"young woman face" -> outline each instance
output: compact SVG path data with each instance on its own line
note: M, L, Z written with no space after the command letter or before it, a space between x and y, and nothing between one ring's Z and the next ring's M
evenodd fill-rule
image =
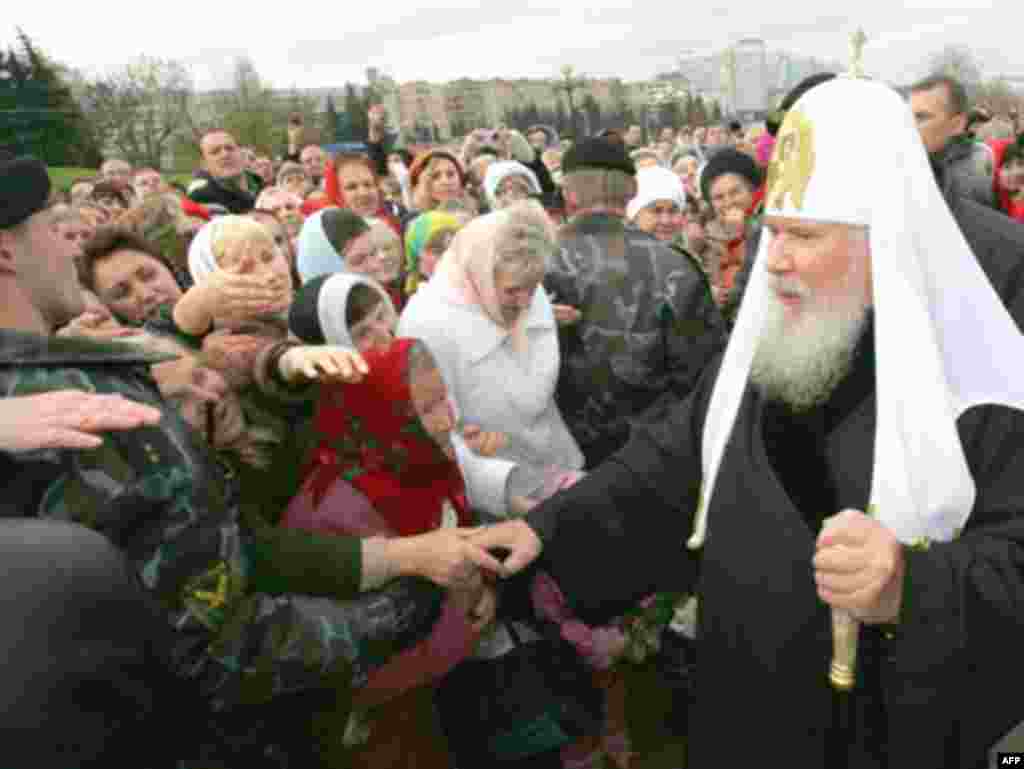
M448 158L436 158L430 162L427 172L431 199L438 204L442 204L462 195L463 189L457 168Z

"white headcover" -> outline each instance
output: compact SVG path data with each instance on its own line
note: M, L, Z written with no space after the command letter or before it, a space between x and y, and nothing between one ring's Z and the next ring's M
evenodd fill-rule
M974 505L976 490L959 439L955 420L967 409L980 404L1000 404L1024 410L1024 339L976 260L938 188L908 105L893 90L879 83L842 77L813 88L793 106L780 129L770 168L764 214L868 226L873 282L877 415L870 504L875 515L904 544L920 540L949 541L962 529ZM690 548L702 546L720 464L729 441L766 313L768 251L773 237L766 228L738 319L717 379L704 425L702 453L703 487ZM869 116L868 120L851 120L851 115Z
M216 259L213 253L213 239L214 229L217 225L219 219L215 219L204 225L195 235L190 245L188 256L189 270L194 283L200 285L205 282L207 278L219 269Z
M672 202L682 210L686 201L685 191L682 181L678 175L668 169L659 167L650 167L638 170L636 175L637 193L627 206L627 218L632 221L640 211L655 202L661 200L667 200Z
M495 161L489 166L484 180L484 187L488 203L492 209L496 209L498 205L496 195L499 188L504 180L511 176L521 176L525 178L532 194L538 196L543 193L538 178L532 169L517 161Z
M351 331L346 322L346 315L349 294L356 285L365 285L377 290L393 315L397 316L392 300L384 289L375 281L365 276L351 273L335 273L327 278L321 287L317 297L317 313L322 333L327 344L356 348L351 336Z

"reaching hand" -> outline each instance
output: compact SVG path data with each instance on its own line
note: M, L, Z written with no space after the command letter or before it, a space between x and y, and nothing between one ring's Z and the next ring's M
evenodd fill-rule
M359 352L345 347L327 345L295 346L283 354L279 360L280 373L286 381L293 382L302 379L311 381L316 380L325 383L358 383L370 370Z
M261 276L245 273L243 264L241 271L227 270L215 270L202 286L205 296L204 308L208 317L232 321L246 321L257 317L288 310L292 297L291 289L284 278Z
M521 520L513 520L490 526L482 527L470 536L470 541L484 551L501 548L511 551L502 565L501 573L505 576L510 576L519 572L535 560L540 554L543 548L543 544L538 536L526 522Z
M572 325L580 320L582 316L581 311L568 305L557 304L553 304L552 308L555 320L559 325L564 326Z
M898 618L902 596L904 563L902 546L889 529L877 520L859 511L846 509L837 515L827 519L817 541L813 562L819 595L823 601L836 609L847 611L856 618L869 624L893 622Z
M485 432L477 425L468 425L464 427L462 435L468 447L475 453L484 457L492 457L507 444L507 437L504 433L492 432Z
M129 430L158 424L162 416L160 410L127 399L119 395L103 395L74 390L61 390L34 395L0 398L0 451L19 452L43 449L89 449L99 447L103 441L99 433L117 430Z
M474 530L443 528L425 534L392 540L391 544L399 573L423 577L443 587L459 589L478 588L481 569L499 575L503 573L502 565L481 547L469 540Z
M63 337L83 337L98 340L108 340L134 336L143 333L142 329L121 326L104 305L94 305L71 321L58 331L57 335Z

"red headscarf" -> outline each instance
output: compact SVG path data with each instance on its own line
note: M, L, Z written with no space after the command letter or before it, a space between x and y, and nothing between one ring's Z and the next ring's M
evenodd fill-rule
M441 525L444 501L449 500L458 515L460 526L469 523L463 478L456 462L446 456L425 431L414 411L407 379L409 352L416 340L398 339L385 351L374 350L363 355L370 371L361 383L324 387L314 423L321 439L306 477L317 506L335 479L343 478L364 494L376 510L399 536L407 536L431 531Z
M334 159L327 160L324 173L325 189L324 197L314 200L308 199L302 206L302 213L307 216L327 207L349 208L340 186ZM381 203L374 217L384 221L401 237L402 233L400 224ZM371 163L367 159L366 168L372 173L379 187L379 181Z

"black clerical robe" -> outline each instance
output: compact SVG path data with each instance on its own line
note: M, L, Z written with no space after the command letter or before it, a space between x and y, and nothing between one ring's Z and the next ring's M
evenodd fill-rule
M836 766L832 730L833 695L826 678L832 650L829 609L817 597L811 560L821 519L847 507L864 510L869 496L875 420L873 353L868 345L860 350L853 371L824 407L797 419L750 388L744 397L711 501L706 545L697 555L686 549L701 483L702 426L719 364L711 366L691 396L675 406L666 422L635 427L629 444L580 483L534 509L527 520L545 542L543 564L558 581L583 620L600 624L653 590L693 588L700 597L700 651L695 709L691 716L689 769L725 766L742 757L792 767ZM983 767L988 747L1024 716L1024 698L1016 690L1024 678L1024 456L1020 450L1024 414L988 406L964 414L958 428L979 494L969 522L959 540L907 552L904 601L898 625L862 629L855 741L849 752L850 767Z

